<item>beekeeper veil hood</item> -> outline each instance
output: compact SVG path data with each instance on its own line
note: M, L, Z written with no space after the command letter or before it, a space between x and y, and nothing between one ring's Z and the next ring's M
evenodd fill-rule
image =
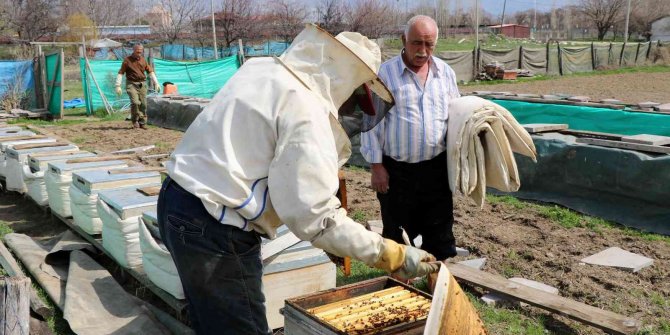
M382 119L394 101L392 94L376 75L381 63L381 53L378 45L359 33L343 32L334 37L324 30L312 24L308 24L304 30L296 37L291 45L278 60L306 86L320 97L329 108L331 114L344 128L349 136L371 129Z

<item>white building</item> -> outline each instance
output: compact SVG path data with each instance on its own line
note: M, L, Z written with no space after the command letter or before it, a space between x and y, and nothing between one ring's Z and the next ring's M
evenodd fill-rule
M668 16L655 20L652 24L651 31L652 35L651 37L651 41L656 41L660 40L661 41L666 42L670 41L670 16Z

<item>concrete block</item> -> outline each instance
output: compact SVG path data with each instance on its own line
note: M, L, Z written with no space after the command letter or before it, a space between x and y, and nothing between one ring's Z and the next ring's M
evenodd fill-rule
M568 129L569 125L567 124L523 124L524 129L528 132L532 134L533 133L548 132Z
M599 103L608 104L618 105L622 105L625 103L620 100L614 99L603 99L599 101L601 102Z
M461 256L466 257L470 255L470 254L469 250L463 248L457 247L456 246L457 256Z
M487 259L488 258L476 258L478 259L474 259L463 261L458 262L458 264L462 264L478 270L480 270L485 266Z
M375 232L381 235L382 233L383 228L383 224L382 220L370 220L367 222L373 232Z
M557 95L549 94L542 94L541 97L542 99L551 100L561 100L566 98Z
M667 104L662 104L654 107L654 110L664 113L670 113L670 103L665 103Z
M588 102L591 100L590 97L586 96L572 96L566 99L569 101L578 102Z
M494 293L490 293L483 295L480 299L487 305L493 307L501 307L501 306L509 304L509 300L506 299Z
M640 107L641 108L652 108L660 105L660 103L648 101L644 102L641 102L636 105Z
M521 94L516 94L517 97L522 98L541 98L541 96L537 94L533 94L519 93Z
M653 264L653 259L636 254L630 252L617 247L611 247L600 252L582 259L581 261L588 264L605 266L614 267L628 271L636 272Z
M670 137L646 134L641 134L637 135L631 136L626 136L622 137L622 141L633 143L637 143L651 145L662 146L670 144Z

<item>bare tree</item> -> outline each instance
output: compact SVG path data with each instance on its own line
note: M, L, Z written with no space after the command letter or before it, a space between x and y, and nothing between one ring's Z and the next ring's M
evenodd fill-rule
M223 0L223 10L215 15L216 19L217 35L219 30L227 47L237 40L241 38L253 36L258 29L255 24L260 22L253 0Z
M614 24L621 20L621 15L626 6L626 0L581 0L580 5L577 6L581 11L593 21L594 25L598 31L598 40L603 40L608 31L612 28Z
M129 8L133 8L133 0L118 0L114 1L102 0L69 0L62 2L63 18L67 18L79 13L85 15L92 20L93 24L99 27L101 26L120 25L131 23L134 17L128 16Z
M335 35L341 32L345 29L344 21L344 6L341 0L320 0L316 8L318 18L317 20L320 27Z
M648 41L651 37L651 24L656 20L670 15L670 2L666 0L636 0L631 6L631 13L629 30L633 33L637 33Z
M0 26L3 30L7 30L15 32L20 40L26 41L35 41L40 38L56 32L58 25L58 19L53 15L55 6L58 2L55 0L3 0L0 4Z
M389 32L391 28L388 22L393 15L391 7L384 1L380 0L359 0L345 10L346 26L348 31L358 32L370 38L378 38Z
M159 32L168 43L172 43L179 39L180 35L190 28L190 20L198 5L198 0L160 0L160 5L168 19L157 23L157 28Z
M303 24L307 16L307 13L303 4L300 3L295 0L274 0L269 2L270 17L269 22L270 27L274 34L276 36L286 42L291 42L296 35L303 29Z

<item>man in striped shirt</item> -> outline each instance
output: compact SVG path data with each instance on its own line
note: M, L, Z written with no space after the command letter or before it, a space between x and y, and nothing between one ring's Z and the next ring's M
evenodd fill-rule
M447 177L446 152L446 137L449 101L460 96L454 71L443 61L432 56L438 37L438 29L434 19L420 15L410 19L402 38L404 48L399 56L393 58L381 65L378 75L394 95L396 104L376 127L361 135L361 153L371 165L371 187L377 192L384 224L382 236L403 244L402 229L406 231L411 241L421 234L423 249L433 254L437 259L442 260L456 255L455 242L452 230L453 220L453 203Z

